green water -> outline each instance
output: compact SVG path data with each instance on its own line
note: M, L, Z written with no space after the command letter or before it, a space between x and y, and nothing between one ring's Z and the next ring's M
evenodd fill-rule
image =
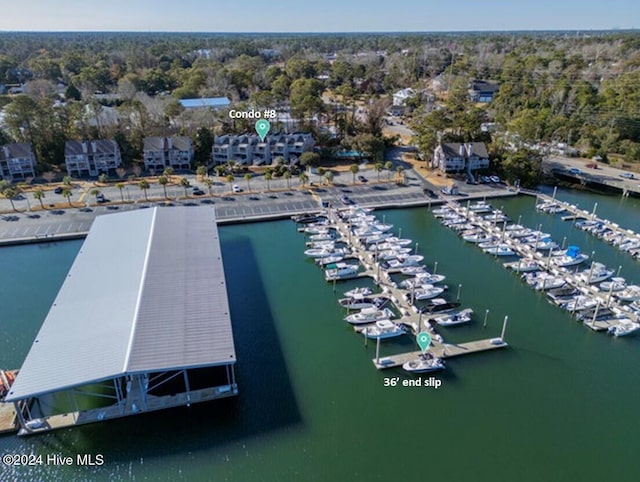
M366 346L344 321L331 285L323 281L322 272L303 256L304 240L290 221L224 226L221 232L238 359L239 398L102 423L25 439L12 436L0 438L0 452L74 455L78 453L104 454L105 466L94 468L41 467L0 470L0 480L204 480L255 481L311 480L318 481L462 480L479 481L635 481L640 479L640 466L633 460L640 447L640 421L636 415L640 391L640 373L637 368L640 338L616 339L592 332L527 287L498 261L463 242L423 208L378 212L416 242L428 265L438 262L438 272L446 274L452 298L461 284L462 303L475 309L477 317L472 325L440 331L446 339L454 342L499 336L504 315L510 315L506 338L511 348L448 361L440 390L421 387L384 387L385 376L415 379L398 370L379 373L372 367L375 345ZM74 241L44 248L29 246L0 249L1 366L19 366L80 244ZM532 227L540 224L559 241L564 237L612 267L622 265L622 276L640 283L640 263L550 215L535 213L532 197L493 202ZM598 198L600 214L619 213L621 222L637 219L638 204L631 199L620 208L618 198ZM413 349L411 340L383 344L382 354ZM357 285L360 281L338 284L338 293ZM481 328L485 309L490 309L488 328ZM579 193L592 204L595 197Z

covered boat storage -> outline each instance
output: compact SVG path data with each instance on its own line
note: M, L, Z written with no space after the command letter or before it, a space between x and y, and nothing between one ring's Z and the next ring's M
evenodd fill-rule
M238 391L234 371L236 358L223 265L214 208L210 207L157 207L97 217L61 287L6 399L15 404L21 427L20 434L29 434L237 395Z

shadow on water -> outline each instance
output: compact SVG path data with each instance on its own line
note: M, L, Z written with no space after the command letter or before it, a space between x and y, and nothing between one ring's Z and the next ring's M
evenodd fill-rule
M235 238L232 242L222 243L237 359L236 374L239 396L207 402L79 427L63 432L55 432L33 440L48 450L59 452L62 447L72 452L103 453L110 463L128 462L136 458L152 458L206 450L227 445L271 431L280 430L300 423L301 419L273 318L253 248L248 238ZM112 445L113 439L119 441L117 448Z

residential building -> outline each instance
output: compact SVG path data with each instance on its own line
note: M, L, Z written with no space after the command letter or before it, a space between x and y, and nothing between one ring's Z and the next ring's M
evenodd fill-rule
M435 148L431 167L438 168L444 172L461 172L466 170L468 172L475 170L489 167L489 156L485 144L481 142L476 142L472 143L441 143Z
M182 136L180 137L148 137L144 139L144 149L143 158L146 169L160 172L169 167L176 169L190 169L194 153L192 142L191 138Z
M393 106L405 106L408 99L416 95L416 91L411 88L405 88L393 94Z
M35 168L36 162L34 154L30 144L24 143L11 143L0 147L0 174L3 179L12 182L15 180L23 180L27 177L35 177Z
M312 150L315 143L310 133L297 132L292 134L273 134L266 136L263 142L256 134L230 135L216 136L212 149L213 164L221 164L232 160L247 165L254 165L271 164L275 158L282 157L288 163L295 162L302 153Z
M469 96L472 102L488 103L492 102L499 89L499 85L491 83L481 80L475 80L470 83L469 90Z
M121 154L117 143L113 140L108 140L79 141L72 140L65 143L65 162L68 174L75 177L96 176L102 173L108 173L113 171L121 165Z

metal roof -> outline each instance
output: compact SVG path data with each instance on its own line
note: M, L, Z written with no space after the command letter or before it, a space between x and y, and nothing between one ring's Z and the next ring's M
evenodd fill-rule
M210 207L159 207L97 217L66 278L44 322L6 399L13 401L133 373L232 364L236 360L222 260L214 209Z
M230 105L230 100L226 97L216 97L214 98L206 98L184 99L179 100L179 103L185 108L201 108L208 107L217 108L226 107Z

